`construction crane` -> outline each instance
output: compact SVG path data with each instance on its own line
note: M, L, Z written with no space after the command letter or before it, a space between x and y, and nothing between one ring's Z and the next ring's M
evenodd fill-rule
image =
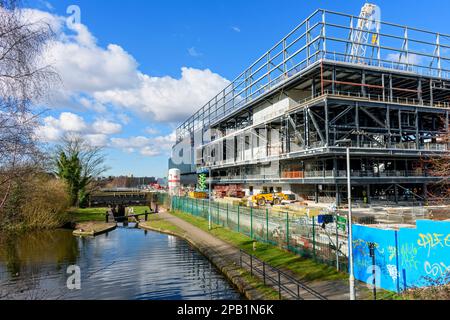
M376 4L367 3L362 7L359 19L358 17L356 28L353 27L353 20L352 18L350 35L351 43L351 47L348 51L348 58L349 62L358 63L365 63L366 53L370 37L372 35L371 43L373 49L371 54L374 54L375 50L374 46L379 44L379 39L381 12L380 8Z

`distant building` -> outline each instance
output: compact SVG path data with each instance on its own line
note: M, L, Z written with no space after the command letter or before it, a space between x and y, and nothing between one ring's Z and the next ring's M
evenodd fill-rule
M142 188L157 183L157 179L154 177L146 177L121 176L117 177L111 177L111 181L107 184L108 188Z
M157 180L157 184L163 187L167 187L168 186L168 182L167 178L158 178Z

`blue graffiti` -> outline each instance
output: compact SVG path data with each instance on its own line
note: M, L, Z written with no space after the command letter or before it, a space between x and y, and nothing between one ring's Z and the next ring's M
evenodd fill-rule
M354 239L353 246L355 278L368 284L371 278L367 270L372 264L372 258L370 257L368 243L376 243L376 264L379 268L379 286L384 289L392 291L399 291L408 288L428 286L432 281L441 280L450 273L450 222L423 220L418 220L416 229L402 228L398 231L379 229L358 225L353 225L353 235Z

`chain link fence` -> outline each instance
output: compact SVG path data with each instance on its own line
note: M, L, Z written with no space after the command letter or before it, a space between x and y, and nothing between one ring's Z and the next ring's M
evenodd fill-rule
M274 245L290 251L303 257L313 259L317 262L329 265L344 271L348 270L348 260L347 255L348 249L347 220L336 213L312 217L305 215L277 211L267 208L258 208L219 203L211 201L211 219L214 224L245 235L259 242ZM171 208L188 214L208 220L209 216L209 200L197 199L182 197L171 197Z

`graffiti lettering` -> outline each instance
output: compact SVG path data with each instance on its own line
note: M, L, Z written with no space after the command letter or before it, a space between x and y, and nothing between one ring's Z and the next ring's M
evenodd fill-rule
M389 261L391 261L396 257L397 253L397 248L394 246L390 246L388 247L389 257Z
M396 266L394 265L387 265L387 269L390 277L392 278L393 282L395 282L398 277L398 271Z
M447 266L443 263L444 262L431 264L430 262L426 261L424 266L426 274L434 277L441 276L447 276L450 272L450 266Z
M354 250L356 250L363 256L369 255L369 246L372 242L361 239L358 239L353 241L353 246ZM385 251L385 249L381 247L378 243L374 243L376 250L378 254L384 255Z
M367 283L367 288L370 290L372 290L374 286L374 281L375 280L375 285L376 288L380 288L381 286L381 279L380 275L382 274L382 271L379 266L374 266L372 265L368 267L367 266L366 273L370 275L366 280L365 282ZM373 270L375 267L375 278L376 279L374 279Z
M400 251L401 263L403 267L410 268L418 269L418 263L417 259L418 249L412 244L405 244L401 246Z
M428 249L428 256L430 256L431 252L432 249L448 247L450 247L450 234L449 234L444 238L445 234L429 233L427 234L419 234L419 238L417 242L419 246Z

